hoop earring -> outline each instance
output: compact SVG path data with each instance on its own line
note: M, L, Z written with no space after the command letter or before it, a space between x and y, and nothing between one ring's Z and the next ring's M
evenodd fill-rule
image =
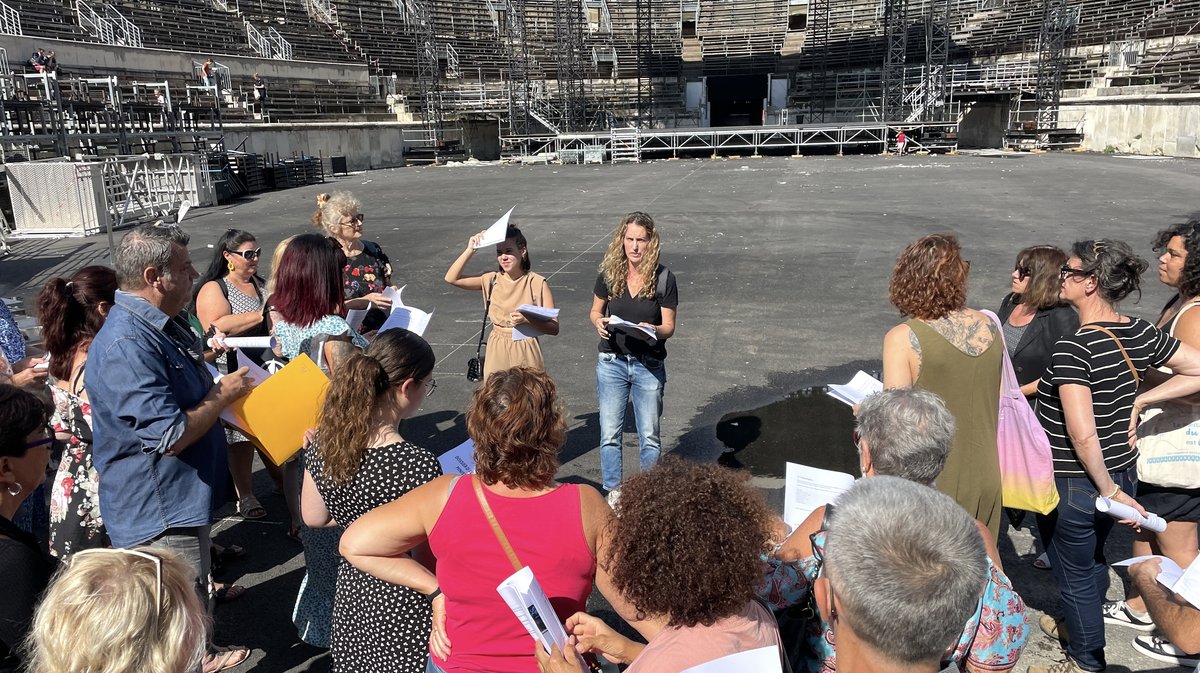
M14 490L11 486L6 489L10 497L16 498L21 493L23 489L22 485L18 482L15 483L16 489Z

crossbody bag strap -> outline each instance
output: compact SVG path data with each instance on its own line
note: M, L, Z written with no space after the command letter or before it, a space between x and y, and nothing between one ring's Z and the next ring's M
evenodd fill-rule
M497 277L493 276L488 288L485 300L485 309L483 315L476 357L480 356L484 342L492 294Z
M486 499L481 482L476 478L472 476L472 482L477 499L491 527L494 534L515 570L520 570L524 567L519 560L514 550L496 519L492 510Z
M1105 333L1115 341L1127 365L1135 378L1135 383L1140 386L1141 381L1141 377L1138 373L1131 359L1119 338L1112 332L1108 329L1097 325L1086 325L1081 329L1100 331Z

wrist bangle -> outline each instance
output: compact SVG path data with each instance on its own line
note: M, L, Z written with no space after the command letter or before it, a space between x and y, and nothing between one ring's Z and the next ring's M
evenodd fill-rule
M1113 492L1105 498L1110 500L1114 498L1122 492L1121 486L1116 485Z
M425 596L428 602L432 604L435 599L442 594L442 592L439 585L439 587L429 594Z

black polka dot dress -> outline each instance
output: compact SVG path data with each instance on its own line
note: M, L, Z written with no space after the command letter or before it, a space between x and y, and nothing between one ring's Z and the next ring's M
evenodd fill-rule
M333 673L425 673L428 654L428 641L431 625L431 609L424 596L414 590L384 582L359 570L340 558L332 618L331 651ZM325 465L318 446L310 450L308 468L331 515L342 526L348 526L368 511L399 498L409 491L440 476L441 468L436 458L427 450L404 441L390 445L368 449L353 482L335 486L325 473Z

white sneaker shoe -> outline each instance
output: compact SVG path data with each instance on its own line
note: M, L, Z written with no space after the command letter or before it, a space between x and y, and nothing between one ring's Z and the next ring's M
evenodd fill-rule
M1148 615L1141 617L1134 615L1125 601L1117 601L1113 602L1106 602L1103 607L1104 623L1123 626L1146 632L1154 630L1155 625Z
M1136 637L1132 643L1134 649L1144 655L1160 661L1171 663L1179 666L1192 667L1200 664L1200 654L1187 654L1167 641L1157 636L1145 635Z
M615 510L620 498L621 490L619 486L609 491L609 492L605 499L610 507Z

